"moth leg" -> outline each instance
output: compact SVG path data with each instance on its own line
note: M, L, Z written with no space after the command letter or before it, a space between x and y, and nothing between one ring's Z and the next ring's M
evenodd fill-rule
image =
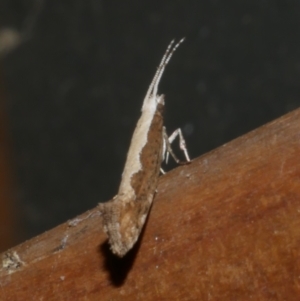
M163 133L162 137L163 135L162 139L163 137L162 146L162 155L161 164L164 160L165 162L166 148L166 141L165 137L169 138L166 135L166 131L164 126L163 128ZM164 168L160 167L160 173L164 175L165 174L167 173L162 169Z
M163 175L167 173L161 168L160 167L160 171Z
M168 162L169 157L170 153L171 155L175 161L175 162L179 164L180 162L180 161L175 154L172 149L170 141L168 136L166 132L166 128L164 126L163 129L163 148L163 161L164 159L167 164ZM172 133L171 137L173 135ZM173 139L174 141L174 138Z
M184 139L180 128L179 128L172 133L170 137L168 137L166 131L165 127L163 127L164 146L163 149L163 159L165 159L166 163L168 162L169 154L171 155L178 164L182 163L177 157L174 153L172 149L171 144L176 138L178 135L179 137L179 146L182 151L183 151L187 162L190 162L190 157L189 157L187 149L185 140Z

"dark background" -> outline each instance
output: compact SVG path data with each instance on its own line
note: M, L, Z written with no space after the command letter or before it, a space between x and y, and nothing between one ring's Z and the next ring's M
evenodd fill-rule
M0 6L0 23L2 35L1 61L8 97L6 105L13 148L13 165L15 169L16 194L21 212L25 231L21 239L36 235L93 207L99 202L107 200L116 194L132 133L139 116L144 96L167 45L174 38L187 37L185 41L176 52L166 70L159 90L166 95L165 123L169 133L179 127L183 129L191 157L195 158L298 107L300 102L300 2L283 0L223 1L219 0L187 1L130 1L72 0L30 1L2 0ZM4 46L3 31L14 35L14 46L7 50Z

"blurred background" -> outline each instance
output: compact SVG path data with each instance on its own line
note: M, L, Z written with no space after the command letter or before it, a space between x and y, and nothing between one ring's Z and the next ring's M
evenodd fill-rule
M168 44L174 38L187 37L185 41L174 55L163 77L159 92L166 94L165 122L169 134L179 126L183 130L191 157L195 158L300 106L300 2L288 0L223 1L219 0L187 1L179 0L153 1L51 0L1 0L0 5L0 251L43 232L96 206L98 202L106 201L116 194L133 130L139 117L143 99L157 67Z

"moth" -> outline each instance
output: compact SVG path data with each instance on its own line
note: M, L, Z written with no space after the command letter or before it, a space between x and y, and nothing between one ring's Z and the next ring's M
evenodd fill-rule
M181 131L178 128L168 139L163 123L164 95L158 95L158 86L166 66L171 58L174 52L183 41L185 39L181 39L174 47L174 40L170 43L164 55L146 94L142 108L142 113L133 134L124 169L118 193L111 201L99 205L103 220L103 228L107 235L112 252L121 258L131 249L138 239L150 209L157 187L162 162L166 156L167 161L169 152L178 163L179 161L172 151L170 144L179 135L180 147L184 152L187 161L190 161Z

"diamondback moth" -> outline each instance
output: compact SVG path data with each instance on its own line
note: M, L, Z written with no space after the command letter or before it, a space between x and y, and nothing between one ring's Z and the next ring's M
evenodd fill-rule
M109 241L112 252L121 258L133 247L139 236L149 212L156 190L162 161L170 153L174 158L176 162L180 162L173 153L170 147L170 143L179 135L180 147L184 152L187 161L190 161L182 134L179 128L168 139L163 123L164 95L158 95L158 86L165 68L175 51L184 39L181 39L178 43L174 45L174 39L169 45L164 55L145 96L142 108L142 113L140 118L134 131L127 157L118 194L110 201L99 205L103 218L103 222L104 230L108 236Z

